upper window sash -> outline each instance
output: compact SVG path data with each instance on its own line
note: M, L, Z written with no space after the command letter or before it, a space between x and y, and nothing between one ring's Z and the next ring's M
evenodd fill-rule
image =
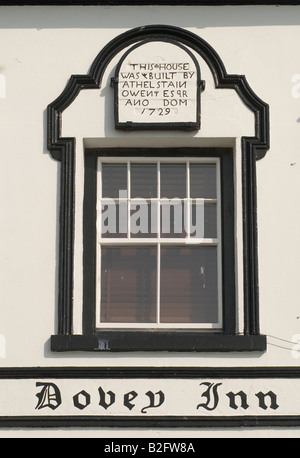
M169 243L179 244L183 242L194 244L219 244L221 239L221 209L220 158L162 158L158 160L147 158L112 158L98 158L97 199L97 240L103 244L124 243ZM157 166L157 189L154 198L138 196L131 197L131 167L139 164L152 164ZM163 189L161 191L161 167L169 164L173 165L180 164L186 166L186 186L185 195L166 196ZM191 193L190 170L192 165L215 165L216 169L215 196L211 190L210 197L204 197L196 194L197 190ZM107 191L102 194L102 167L106 164L122 164L127 167L126 184L123 177L121 186L127 188L119 190L114 189L110 197ZM149 204L149 227L137 234L137 230L131 232L130 224L135 206ZM178 209L180 205L183 216L182 227L184 233L175 232L168 238L169 229L168 225L161 226L166 220L170 205ZM115 224L122 229L109 228L103 233L101 229L101 214L105 205L115 206L117 216L123 217L122 225L118 220ZM206 220L204 230L197 231L192 221L196 219L196 204L204 208L206 215L210 214L210 221ZM123 223L126 217L127 222Z

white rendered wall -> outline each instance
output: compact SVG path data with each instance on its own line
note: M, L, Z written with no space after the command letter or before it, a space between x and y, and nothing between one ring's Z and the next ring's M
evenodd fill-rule
M300 7L173 7L0 7L0 14L0 217L1 277L0 300L0 367L55 366L241 366L291 366L299 364L300 349L296 344L300 337L300 208L300 98L299 77ZM265 158L257 163L257 178L261 333L268 335L268 348L265 354L120 354L55 354L50 351L49 338L56 330L58 254L59 164L51 158L46 148L46 107L61 93L71 74L86 74L99 51L116 36L134 27L147 24L166 24L181 27L199 35L219 53L228 73L246 75L248 82L257 95L270 105L271 147ZM150 140L140 132L127 134L115 131L113 122L112 91L107 83L100 91L83 91L63 116L63 135L77 138L76 174L75 313L75 329L80 332L81 298L81 225L84 146L148 146ZM233 146L235 150L235 168L237 188L237 203L241 203L240 172L240 136L253 134L253 116L232 90L215 90L210 71L200 58L201 75L207 84L202 97L202 129L197 133L148 133L152 145L159 147L171 146ZM242 257L238 253L238 301L242 308ZM237 213L237 246L242 247L242 215ZM104 80L109 81L118 58L109 65ZM196 435L209 437L210 432L197 431ZM289 431L283 434L298 436L299 431ZM170 431L149 433L170 436ZM187 436L195 433L187 430L181 433ZM119 433L104 431L106 436ZM88 116L78 116L88 110ZM130 432L134 437L142 432ZM213 111L217 103L220 111ZM246 437L251 432L240 432Z

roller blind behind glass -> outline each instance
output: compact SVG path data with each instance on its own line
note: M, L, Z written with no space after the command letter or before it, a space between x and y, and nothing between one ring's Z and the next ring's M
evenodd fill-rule
M220 225L218 219L220 200L218 189L218 166L217 159L208 159L199 163L191 161L171 162L158 161L138 163L137 159L116 163L102 162L100 157L99 162L98 196L101 202L102 227L109 226L108 198L115 206L116 230L111 233L107 232L98 235L98 270L100 278L98 292L98 327L175 327L220 328L222 323L220 281ZM196 199L201 199L204 207L203 219L204 230L201 238L191 238L186 229L195 226L197 218ZM169 216L167 223L163 221L163 212ZM186 224L186 207L190 223ZM171 205L174 198L177 205ZM168 205L167 211L163 208Z

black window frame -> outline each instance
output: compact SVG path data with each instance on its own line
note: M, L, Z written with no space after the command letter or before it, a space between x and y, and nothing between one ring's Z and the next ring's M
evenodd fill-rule
M264 336L237 335L236 271L235 264L235 194L234 171L234 153L232 148L116 148L90 149L86 148L85 154L83 221L83 335L70 338L53 336L54 349L66 348L75 350L127 352L135 351L202 352L263 350L265 341ZM139 157L149 157L157 159L164 157L173 157L176 162L176 157L197 158L201 157L206 158L214 157L220 159L222 250L222 284L223 330L173 329L157 330L137 329L106 329L100 330L96 328L96 254L97 236L96 232L97 204L97 173L99 157L121 157L136 158L137 162Z
M85 149L85 167L83 217L83 335L94 335L112 351L188 351L192 349L199 350L206 341L212 348L215 336L226 335L224 336L234 335L236 330L235 267L234 191L233 168L233 150L229 148L158 148L152 149L134 148L124 149L117 148L113 149ZM217 331L190 329L181 330L177 329L154 330L140 329L136 326L137 330L118 329L100 330L96 328L95 320L96 314L96 223L97 191L97 166L99 157L122 157L135 158L138 163L139 157L144 157L158 159L162 157L172 157L176 162L176 157L201 158L207 158L211 157L220 158L222 231L222 278L223 330Z

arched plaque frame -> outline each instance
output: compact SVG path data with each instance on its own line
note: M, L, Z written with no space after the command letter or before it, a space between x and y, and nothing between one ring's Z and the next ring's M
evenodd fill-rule
M194 55L185 47L173 40L159 38L157 39L145 40L131 47L122 57L116 69L115 78L112 79L112 84L114 88L115 104L115 128L121 130L174 130L195 131L200 129L200 96L201 92L204 88L204 81L201 80L200 66ZM187 55L189 59L193 62L195 75L195 87L193 87L195 99L195 106L193 110L193 121L189 122L184 121L184 114L181 121L165 121L154 122L150 121L146 122L134 122L130 121L122 122L120 120L120 113L121 107L119 95L120 75L122 67L126 59L139 48L150 43L156 44L154 43L159 42L167 43L178 48ZM163 107L159 109L163 111ZM152 82L150 79L148 83Z

